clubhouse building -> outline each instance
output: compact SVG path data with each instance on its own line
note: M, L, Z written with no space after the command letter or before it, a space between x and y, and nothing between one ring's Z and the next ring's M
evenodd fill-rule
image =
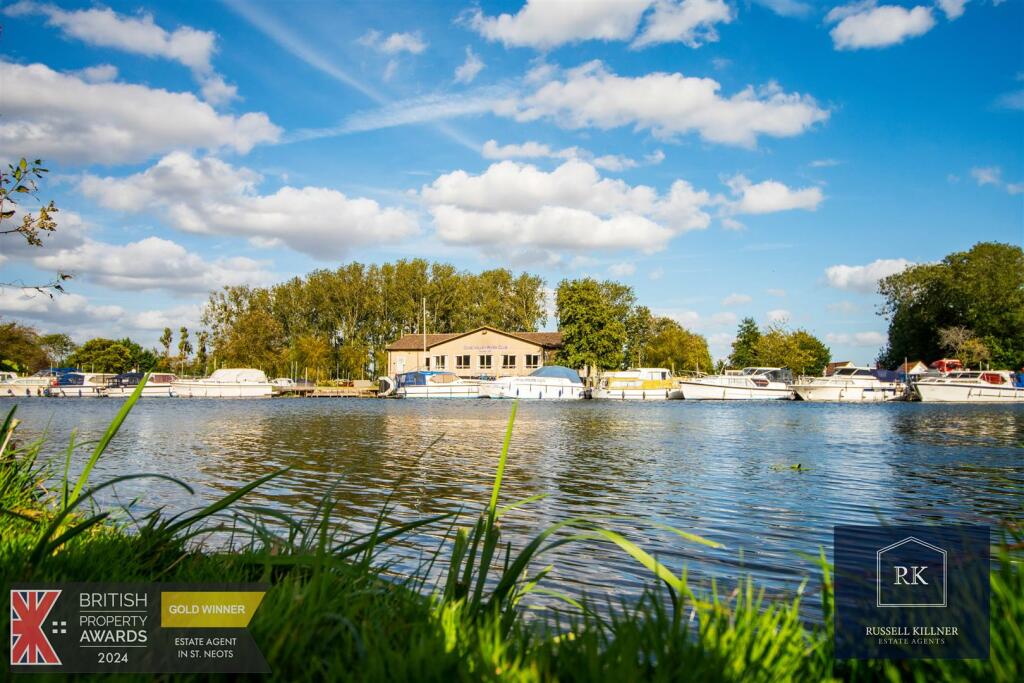
M562 337L560 332L506 332L490 327L481 327L468 332L436 334L406 334L387 347L388 363L387 373L391 376L418 370L449 371L466 378L485 376L513 376L528 375L538 368L549 363L554 353L561 345Z

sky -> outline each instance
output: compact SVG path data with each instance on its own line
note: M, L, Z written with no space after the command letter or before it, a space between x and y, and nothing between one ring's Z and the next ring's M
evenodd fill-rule
M741 317L808 329L830 345L834 359L871 363L886 340L877 279L983 241L1024 241L1024 0L952 0L837 4L802 0L540 0L505 2L297 2L287 5L253 1L76 3L23 1L0 3L0 161L42 158L50 170L38 197L60 206L58 230L39 249L0 235L0 282L48 282L59 269L73 274L65 295L52 297L11 287L0 289L0 316L77 338L129 336L153 346L164 327L197 329L208 291L229 284L265 285L355 260L370 264L422 256L474 271L502 266L540 274L552 289L563 278L612 278L633 286L641 303L708 337L713 357L726 357Z

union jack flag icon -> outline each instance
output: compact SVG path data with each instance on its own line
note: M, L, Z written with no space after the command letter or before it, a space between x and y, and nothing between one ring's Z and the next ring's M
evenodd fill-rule
M10 595L10 665L60 665L61 661L45 634L45 623L62 590L11 590Z

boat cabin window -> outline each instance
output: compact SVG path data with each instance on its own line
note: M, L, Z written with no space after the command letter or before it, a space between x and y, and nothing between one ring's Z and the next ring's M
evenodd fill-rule
M853 376L855 373L855 368L840 368L833 374L836 376Z
M468 369L470 366L470 355L456 355L456 369Z
M478 359L479 361L479 368L482 370L492 369L492 355L480 355Z
M502 355L502 369L511 369L516 367L516 355Z
M540 364L540 355L536 354L528 354L525 356L526 362L526 368L531 369L536 369Z
M875 376L870 370L858 369L853 374L858 377L873 377Z

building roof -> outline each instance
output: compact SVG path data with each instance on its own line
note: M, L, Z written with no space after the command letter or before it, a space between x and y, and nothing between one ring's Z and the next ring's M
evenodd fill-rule
M562 344L562 334L558 332L507 332L488 326L484 326L462 333L439 333L426 335L426 346L428 350L437 345L483 330L491 331L495 333L529 342L548 349L559 348ZM418 351L423 349L424 343L424 335L416 333L410 333L404 335L387 347L387 351Z
M896 370L896 372L904 373L905 374L919 366L921 366L927 369L927 365L919 360L914 361L908 361L900 365Z

